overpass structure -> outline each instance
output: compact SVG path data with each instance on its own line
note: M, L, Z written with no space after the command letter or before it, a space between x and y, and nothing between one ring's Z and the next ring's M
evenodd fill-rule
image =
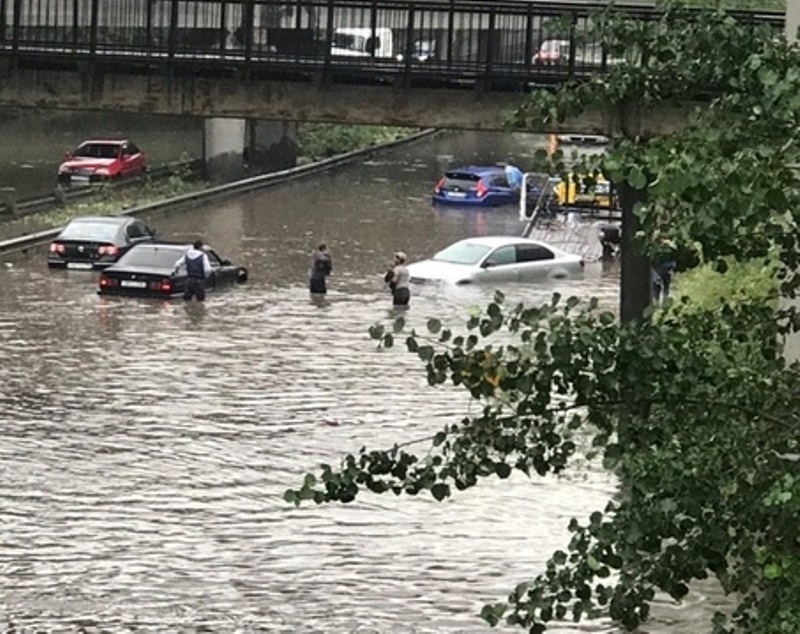
M549 86L602 71L619 60L610 59L588 27L593 15L609 6L604 2L530 2L507 0L303 0L0 0L0 106L112 110L290 121L301 120L474 129L500 129L504 114L534 87ZM607 113L596 113L570 125L573 132L613 134L615 123ZM613 5L637 20L656 20L661 14L650 5ZM784 29L784 14L740 13L740 18ZM651 120L655 125L669 124L663 116Z
M269 170L292 166L296 160L295 123L305 121L461 129L496 130L531 90L601 73L620 60L610 58L590 26L595 15L609 7L609 3L584 1L462 0L0 0L0 108L36 108L116 111L205 117L205 160L211 180L226 181L241 175L246 149L251 163ZM675 129L686 116L679 106L648 116L621 110L590 112L547 131L617 136L622 133L652 135ZM738 12L739 19L783 31L785 15L777 13ZM660 19L661 13L648 4L614 4L614 9L642 21Z

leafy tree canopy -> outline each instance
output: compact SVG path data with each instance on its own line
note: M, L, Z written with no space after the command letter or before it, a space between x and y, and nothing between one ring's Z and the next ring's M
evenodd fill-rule
M780 334L797 326L796 314L780 307L797 289L799 192L797 175L800 104L800 53L769 28L745 22L717 9L699 13L671 7L659 21L634 23L611 10L593 21L609 54L623 60L601 75L534 94L509 120L514 127L540 131L590 108L631 102L652 110L665 103L695 99L699 104L682 129L662 138L618 140L606 155L585 162L580 169L647 191L647 200L636 209L642 225L640 244L652 258L677 258L684 270L703 264L722 274L753 264L775 280L755 293L733 293L699 302L680 298L626 325L591 301L556 297L546 306L507 305L502 294L459 332L433 318L422 332L408 331L403 320L372 326L371 335L386 349L400 341L423 362L430 385L449 383L466 388L481 410L438 431L420 455L403 446L348 454L339 466L326 465L284 496L288 502L351 502L363 491L412 495L426 492L439 500L478 484L485 477L507 478L515 469L532 476L563 472L585 447L620 475L624 490L603 509L569 522L570 540L533 579L521 582L503 602L485 606L481 616L490 623L507 622L540 633L554 620L610 616L632 631L646 619L657 590L681 600L692 581L714 575L731 596L731 609L714 617L714 632L800 632L800 446L800 366L784 362ZM556 154L548 169L566 171L565 157Z

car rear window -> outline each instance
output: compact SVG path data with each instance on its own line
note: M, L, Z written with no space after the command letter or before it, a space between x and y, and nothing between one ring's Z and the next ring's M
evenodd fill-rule
M452 245L446 248L435 255L433 259L435 261L445 262L459 264L477 264L492 248L481 244L466 242L461 242Z
M452 189L470 190L475 189L480 179L480 176L467 172L447 172L445 175L444 187Z
M110 242L114 240L118 231L118 225L105 222L97 222L85 221L70 223L61 233L58 238L68 240L95 241L102 242L100 241Z
M161 247L145 246L141 245L134 248L127 252L119 261L119 265L132 266L142 266L158 268L171 268L175 263L184 253L186 249L177 249L173 247Z

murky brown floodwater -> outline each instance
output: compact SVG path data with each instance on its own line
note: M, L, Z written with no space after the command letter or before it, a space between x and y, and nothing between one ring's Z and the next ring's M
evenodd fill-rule
M401 348L378 351L366 332L373 322L389 322L389 297L380 280L393 250L404 249L413 261L467 234L520 233L516 210L438 211L429 206L429 194L448 154L464 161L524 158L532 151L531 138L460 134L402 148L376 160L282 188L150 220L164 237L187 238L200 235L220 252L251 268L248 286L210 296L205 305L98 298L92 275L48 271L43 251L5 260L0 272L0 629L52 632L489 632L476 615L483 604L504 599L516 584L536 574L554 549L565 546L567 522L603 507L615 484L606 473L585 465L570 479L487 481L443 504L428 499L365 495L352 505L290 507L280 498L307 471L366 445L381 447L431 434L468 412L467 395L452 387L428 388L421 363ZM493 290L467 289L415 292L407 317L413 327L436 315L458 329L472 305L485 305ZM511 300L545 301L556 288L566 294L598 295L615 308L618 280L594 263L583 281L552 287L510 287ZM329 243L335 264L327 303L312 305L305 286L309 252L320 240ZM614 631L609 625L565 625L553 629L562 632ZM651 631L672 632L670 611Z

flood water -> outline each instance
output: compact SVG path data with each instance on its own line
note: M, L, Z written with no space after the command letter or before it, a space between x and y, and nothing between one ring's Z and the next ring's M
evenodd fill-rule
M205 304L98 298L93 274L48 271L43 251L4 259L0 279L0 629L29 632L489 632L477 614L484 603L502 601L517 584L539 573L552 550L566 546L568 520L602 509L616 484L602 469L583 464L568 478L489 480L441 504L424 495L413 499L364 494L353 504L292 507L281 500L285 489L299 486L303 475L365 445L378 448L431 435L471 411L466 393L453 387L428 388L422 363L401 347L379 351L366 334L371 323L391 323L390 300L381 278L393 252L402 248L413 262L457 239L476 234L518 234L522 228L515 210L439 211L429 205L430 190L448 161L525 160L537 147L534 137L457 134L406 146L366 162L282 187L148 219L164 238L201 238L225 256L250 268L248 285L210 296ZM436 316L459 331L472 306L487 304L494 289L415 290L406 317L415 328ZM510 301L545 302L556 289L568 295L597 295L614 310L617 303L618 275L590 262L585 280L551 286L505 288ZM335 262L326 303L311 303L306 286L310 250L324 240ZM697 594L679 610L667 609L648 632L676 632L675 619L704 609L705 595ZM612 632L609 623L553 626L556 632Z

